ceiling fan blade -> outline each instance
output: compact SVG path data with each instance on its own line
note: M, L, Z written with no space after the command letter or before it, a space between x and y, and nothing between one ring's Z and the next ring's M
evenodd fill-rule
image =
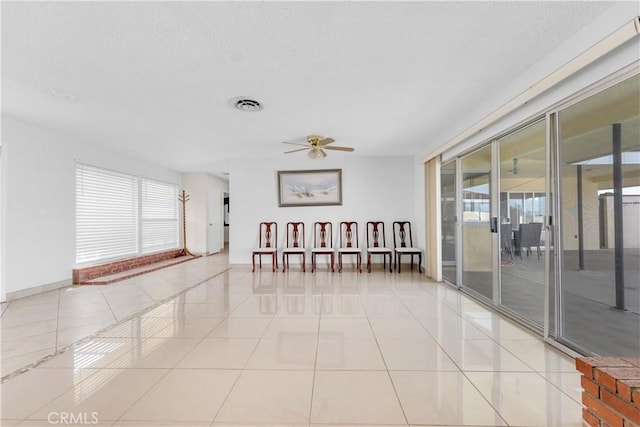
M352 152L354 151L354 148L350 147L332 146L327 146L322 148L329 150L343 151Z
M318 143L319 146L325 146L334 142L335 142L335 140L331 138L325 138L321 140Z
M303 146L308 147L309 145L308 143L294 142L292 142L282 141L282 143L293 145Z
M285 152L283 153L286 154L296 152L307 150L310 148L300 148L302 149L297 149Z
M320 149L321 157L323 158L327 157L327 156L326 152L322 149Z

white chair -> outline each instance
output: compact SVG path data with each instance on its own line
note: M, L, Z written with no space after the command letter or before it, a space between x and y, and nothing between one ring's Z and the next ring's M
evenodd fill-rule
M342 272L342 264L343 266L342 257L344 255L356 255L357 268L361 274L362 270L362 251L359 247L359 239L358 226L357 222L352 221L340 222L340 246L338 249L338 254L339 272Z
M275 273L275 269L278 267L277 260L277 222L261 222L259 228L259 243L258 248L255 248L252 252L252 266L253 264L252 272L255 272L255 258L257 254L259 257L259 265L262 269L262 255L271 255L272 259L272 269Z
M306 270L305 266L306 260L305 235L304 222L288 222L286 228L286 246L282 251L282 256L283 272L285 272L289 262L289 255L302 255L302 269L304 273Z
M392 272L392 256L393 252L391 248L386 247L386 236L384 222L380 221L371 221L367 223L367 266L368 272L371 272L371 259L372 255L382 255L383 259L383 266L386 270L386 257L389 256L389 271Z
M408 221L393 221L394 238L394 242L395 264L398 272L401 273L401 257L404 255L411 255L411 269L413 269L414 259L414 255L418 255L418 267L420 274L422 271L422 250L413 246L411 228L411 223ZM409 239L408 244L407 243L407 234Z
M314 222L314 246L311 250L312 268L312 272L314 272L316 267L316 255L330 255L331 271L334 272L335 251L333 250L332 222ZM328 241L326 240L328 235Z

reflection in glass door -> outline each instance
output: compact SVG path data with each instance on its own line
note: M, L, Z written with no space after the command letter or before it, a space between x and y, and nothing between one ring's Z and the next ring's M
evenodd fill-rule
M640 76L636 75L558 112L559 134L559 154L558 175L561 198L559 209L562 221L558 238L561 242L561 338L578 347L600 355L625 356L637 357L640 352L640 234L639 226L640 204Z
M444 278L451 283L457 284L456 271L456 225L457 220L456 215L456 162L455 160L441 166L441 217L442 261L442 273Z
M541 327L544 322L545 251L546 247L544 227L546 181L545 177L546 145L546 122L542 120L508 135L499 140L501 213L500 222L500 297L501 305Z
M491 219L491 168L492 158L490 144L460 159L461 160L462 174L462 286L472 290L488 298L493 300L493 246L490 223Z

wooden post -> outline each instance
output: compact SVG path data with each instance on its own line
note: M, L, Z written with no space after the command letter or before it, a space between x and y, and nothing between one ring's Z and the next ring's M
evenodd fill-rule
M178 200L182 203L183 210L182 208L183 230L183 247L180 253L175 257L184 256L196 256L187 249L186 234L186 204L189 200L190 196L186 194L185 190L182 190L182 194L178 196Z

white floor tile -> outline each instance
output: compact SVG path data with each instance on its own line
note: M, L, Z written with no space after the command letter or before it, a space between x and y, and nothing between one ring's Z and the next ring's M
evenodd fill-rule
M135 426L269 425L274 426L345 425L503 425L505 420L514 425L580 425L580 385L571 359L546 345L539 339L448 286L433 282L414 271L358 273L347 269L341 275L328 272L324 263L316 273L295 271L271 273L270 266L252 275L250 266L237 266L213 278L228 267L226 255L203 258L104 287L74 286L2 305L2 376L54 353L56 348L77 341L128 316L134 317L101 331L98 337L77 344L39 366L1 384L2 425L40 425L55 408L76 412L100 410L100 425Z
M466 340L443 345L444 350L459 368L464 371L519 371L523 372L532 371L532 368L527 365L504 348L495 342L490 340Z
M23 419L76 385L78 379L73 370L69 369L49 369L37 368L22 374L0 385L0 400L2 419Z
M391 376L406 415L410 424L475 425L482 425L499 426L506 425L497 412L489 405L485 399L464 376L461 372L391 372Z
M29 419L47 421L49 416L53 412L61 412L77 414L95 414L98 421L116 420L161 378L167 374L168 370L152 369L100 369L85 372L88 376L84 381L74 384L73 388L58 398L43 407L30 416Z
M345 339L352 339L357 338L366 339L370 339L374 338L373 332L367 319L353 318L342 319L330 318L322 318L320 322L320 337L341 337Z
M270 319L252 318L228 318L219 324L208 336L211 338L261 338L271 321Z
M469 372L464 373L506 421L509 425L522 426L582 426L582 406L562 392L555 386L536 373L506 372Z
M544 372L565 372L576 373L575 360L563 353L538 339L532 340L508 340L504 339L499 342L503 347L537 371Z
M295 336L317 337L319 328L319 319L290 319L274 318L264 333L264 338L275 338Z
M240 372L231 370L182 369L174 369L165 376L122 416L122 420L166 421L184 421L211 422L230 391Z
M258 343L258 339L250 338L205 338L190 352L180 361L176 367L181 369L185 368L236 369L243 369Z
M307 424L309 420L313 376L313 372L269 371L244 371L223 405L215 419L215 423L237 423L243 425L258 423L282 425L293 424Z
M369 371L317 371L315 376L311 418L311 423L354 424L400 424L407 423L392 384L387 372Z
M449 357L431 338L411 339L398 339L385 337L378 340L386 366L390 370L401 370L458 371L459 369Z
M315 365L317 342L317 337L312 335L292 332L294 333L283 334L278 338L264 338L260 340L246 366L246 369L259 370L271 369L282 370L313 370Z
M321 370L386 370L386 368L376 342L373 338L344 338L340 336L332 337L329 336L325 337L321 335L318 344L317 360L316 369Z

